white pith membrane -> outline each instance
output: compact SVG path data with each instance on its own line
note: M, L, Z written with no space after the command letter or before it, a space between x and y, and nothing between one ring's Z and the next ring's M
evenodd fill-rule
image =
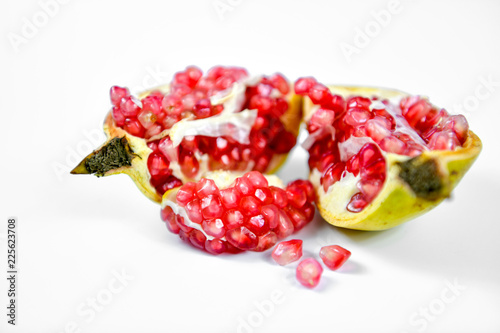
M191 221L184 208L177 204L176 197L179 187L166 192L163 198L161 205L162 209L168 206L172 209L174 213L183 217L184 219L184 224L191 228L199 230L210 240L217 238L206 234L200 224ZM222 190L233 186L236 178L243 176L244 173L229 171L212 171L205 174L203 178L212 179L220 190ZM284 189L284 184L277 176L262 174L267 179L269 186L275 186ZM219 239L226 241L225 236Z

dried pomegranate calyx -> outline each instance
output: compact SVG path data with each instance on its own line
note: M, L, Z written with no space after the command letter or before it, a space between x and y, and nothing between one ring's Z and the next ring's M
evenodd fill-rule
M95 151L85 159L71 171L71 174L94 174L99 177L104 176L106 172L123 167L130 167L132 164L132 159L139 156L133 152L125 136L120 138L117 137L112 139L99 149Z
M449 190L451 190L448 184L446 184L446 177L435 159L423 159L420 157L415 157L405 161L397 163L400 169L399 176L411 189L416 196L428 200L435 200L449 195Z

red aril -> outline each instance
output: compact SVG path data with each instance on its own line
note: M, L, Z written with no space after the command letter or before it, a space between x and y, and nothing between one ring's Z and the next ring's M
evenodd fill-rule
M332 270L336 270L340 268L349 258L351 256L351 252L340 246L336 245L332 245L330 246L325 246L320 249L319 255L325 265Z
M313 258L309 258L300 262L296 269L296 277L299 282L304 286L308 288L314 288L319 284L323 269L319 262Z
M272 253L272 257L276 263L283 266L295 261L296 261L302 257L302 246L303 240L294 239L288 241L280 242L274 249Z

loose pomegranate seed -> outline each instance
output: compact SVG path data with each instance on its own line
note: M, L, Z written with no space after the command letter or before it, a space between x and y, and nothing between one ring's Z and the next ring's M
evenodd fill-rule
M130 95L129 90L126 88L121 87L117 86L113 86L110 90L110 96L111 102L114 106L118 107L121 103L122 99Z
M272 257L276 263L283 266L295 261L296 261L302 257L302 248L303 240L294 239L288 241L280 242L274 249L272 253Z
M320 257L326 266L332 270L336 270L340 268L349 258L351 256L351 252L340 246L336 245L332 245L330 246L326 246L321 248L319 253Z
M319 283L323 269L318 261L313 258L309 258L300 262L296 270L296 277L299 282L305 287L312 288L316 287Z

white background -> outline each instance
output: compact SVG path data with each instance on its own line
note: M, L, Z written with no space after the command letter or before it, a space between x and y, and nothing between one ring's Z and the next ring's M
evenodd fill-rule
M500 1L403 1L382 27L373 16L388 8L388 1L248 1L243 0L165 1L73 1L57 6L49 19L37 1L3 0L0 6L1 212L1 268L6 264L6 220L10 215L18 218L19 245L18 326L6 325L7 286L5 277L0 284L0 331L5 332L455 332L500 332L500 248L498 140L500 117ZM326 83L386 86L429 96L431 101L452 111L465 113L473 130L483 139L484 149L476 163L454 192L453 197L428 214L402 226L383 232L342 231L323 222L319 217L297 236L304 240L305 256L316 256L321 246L338 243L352 251L351 261L339 272L325 271L320 285L313 291L301 287L293 278L295 265L283 268L271 262L268 252L214 257L186 246L161 223L158 206L142 196L128 177L69 176L69 169L102 138L101 123L109 107L108 91L111 85L126 85L136 91L169 81L172 74L193 63L205 70L216 64L245 66L254 74L281 72L292 80L309 74ZM279 174L287 181L307 175L305 152L297 147ZM93 313L87 302L97 297L105 304ZM346 57L341 46L356 47L358 52ZM131 278L120 284L113 276L124 273ZM368 41L358 36L365 28L371 33ZM26 27L34 22L40 26L34 31ZM215 5L225 6L226 12L217 12ZM449 283L460 285L458 290L449 288Z

